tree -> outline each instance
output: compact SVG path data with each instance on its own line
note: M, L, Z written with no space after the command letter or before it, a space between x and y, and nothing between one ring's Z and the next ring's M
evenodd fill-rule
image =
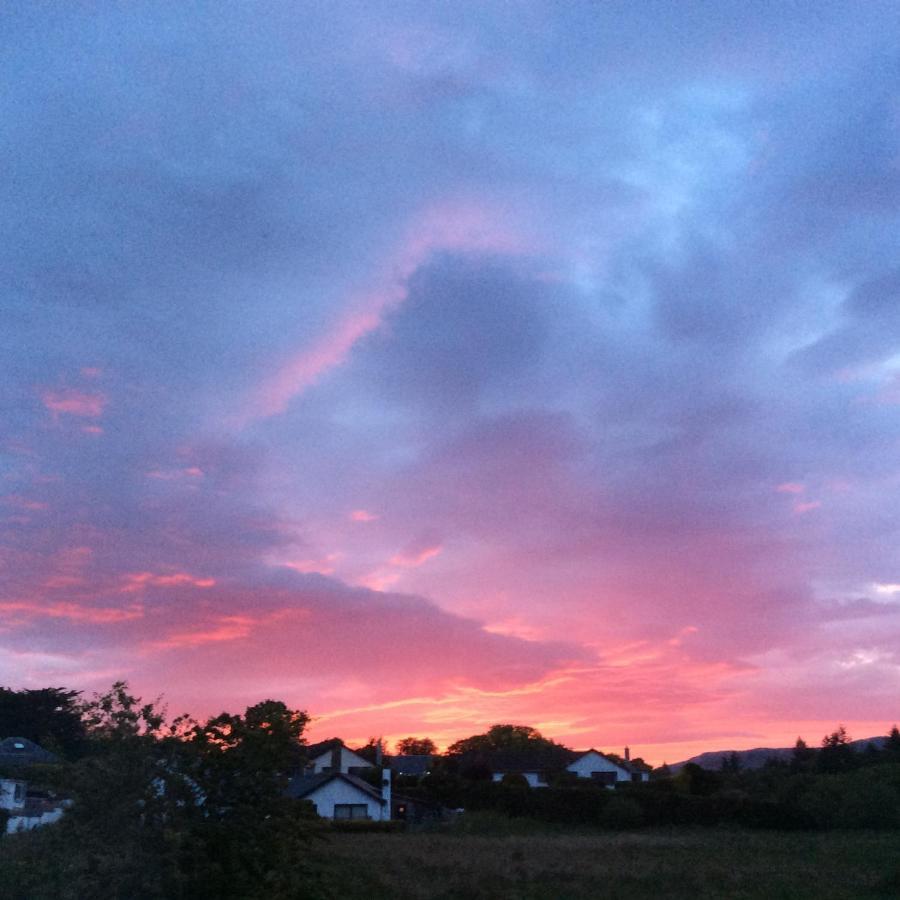
M355 751L360 756L367 760L375 766L381 766L384 756L385 744L382 737L377 737L373 736L368 739L367 743Z
M74 759L85 750L86 729L83 721L79 691L67 690L61 687L23 690L17 691L0 686L0 737L23 737L67 758Z
M562 748L562 746L551 740L544 738L534 727L505 724L499 724L491 727L486 733L472 736L455 742L447 750L448 755L458 755L470 753L482 754L505 750L531 750L539 747L548 748Z
M818 769L823 772L837 772L846 771L854 767L857 762L856 755L850 745L850 738L844 726L840 724L837 729L823 738L821 749L818 755L817 762Z
M433 740L426 738L407 737L396 742L396 751L398 755L434 755L437 751L437 747Z
M186 733L188 749L193 751L190 771L206 795L208 804L218 810L232 809L275 801L282 797L291 772L300 765L302 758L302 733L310 718L305 712L290 709L280 701L266 700L247 709L243 716L224 713L210 719L204 725L195 725Z
M790 764L791 771L795 773L802 773L811 771L814 765L816 757L816 750L809 747L799 735L793 749Z
M891 762L900 763L900 730L895 724L891 729L883 748L886 759Z

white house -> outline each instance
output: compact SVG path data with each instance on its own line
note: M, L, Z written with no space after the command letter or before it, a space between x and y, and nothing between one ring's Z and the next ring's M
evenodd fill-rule
M338 739L332 739L306 748L309 759L307 766L307 774L320 774L332 772L340 772L344 774L353 774L356 770L372 768L373 764L368 760L348 748Z
M383 772L381 790L353 775L340 772L329 772L299 776L292 779L288 787L288 795L297 799L305 799L313 802L319 817L337 820L362 820L385 821L391 819L391 772L386 768Z
M581 754L566 767L568 771L573 773L582 778L590 778L606 785L611 788L618 782L641 782L649 780L649 772L629 761L627 748L625 759L620 762L611 758L593 748Z
M29 830L58 821L62 816L68 802L27 796L27 783L20 779L1 778L0 783L0 809L7 810L10 814L6 824L6 834Z

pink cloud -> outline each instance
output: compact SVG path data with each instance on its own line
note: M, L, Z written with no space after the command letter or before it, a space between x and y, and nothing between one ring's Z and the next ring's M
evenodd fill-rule
M522 253L530 244L508 224L508 212L484 203L457 200L433 206L411 222L405 237L376 273L366 279L370 286L350 297L344 305L348 310L323 334L285 363L253 392L253 397L233 421L238 426L283 413L291 401L317 382L327 372L344 361L357 342L364 336L379 327L385 313L406 300L409 277L436 252L447 251L466 252Z
M805 491L805 487L802 483L790 482L787 482L780 484L776 487L776 491L780 493L797 494L801 494Z
M100 418L107 404L106 396L98 392L87 392L70 388L62 388L55 390L47 390L42 393L41 398L44 405L56 418L62 414L86 418Z
M443 548L441 544L436 544L418 549L410 549L397 554L390 559L391 565L403 568L413 568L418 567L441 553Z
M214 578L197 577L185 572L179 572L167 574L156 574L152 572L144 571L145 572L130 573L124 577L124 583L120 590L124 593L130 593L142 590L148 586L159 587L189 586L204 589L212 588L217 583Z
M312 573L327 574L333 573L335 568L334 563L339 558L339 554L333 553L327 555L321 559L304 559L292 561L286 561L279 563L295 571L306 574Z
M46 604L38 602L12 601L10 602L0 602L0 612L9 613L23 613L28 618L40 616L99 624L105 624L141 618L144 610L139 606L131 606L127 608L105 608L84 606L73 602L61 602Z
M153 649L175 649L200 646L204 644L238 640L248 636L256 623L254 619L246 616L225 616L209 627L174 633L161 640L149 642L147 646Z
M376 514L363 509L356 509L351 512L349 517L352 521L357 522L366 523L378 520L379 516Z
M147 477L159 480L166 481L177 480L186 477L193 479L201 478L205 476L204 470L198 466L191 466L183 468L163 469L153 469L145 473Z
M795 514L801 515L821 507L821 501L809 501L811 502L795 503L793 509Z

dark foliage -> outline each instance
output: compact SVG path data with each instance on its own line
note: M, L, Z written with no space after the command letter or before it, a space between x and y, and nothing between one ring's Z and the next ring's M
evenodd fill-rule
M23 690L17 691L0 686L0 737L23 737L38 744L47 750L58 754L68 759L74 759L85 752L87 737L86 725L83 719L79 692L67 690L61 687Z
M59 784L74 800L71 808L56 825L0 841L0 894L5 898L56 898L60 900L222 898L287 898L319 896L309 848L318 826L308 806L283 796L288 772L296 757L307 716L276 701L263 701L240 715L222 714L201 725L183 717L168 725L158 707L130 695L122 682L83 708L90 752L58 773Z

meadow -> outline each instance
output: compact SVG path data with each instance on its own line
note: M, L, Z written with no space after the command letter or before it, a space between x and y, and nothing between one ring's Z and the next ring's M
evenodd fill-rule
M621 833L521 827L505 834L488 822L484 827L457 828L439 832L335 834L329 839L329 882L334 885L335 897L404 900L597 900L728 898L732 900L840 900L900 897L900 842L895 832L782 833L725 829L673 829Z

